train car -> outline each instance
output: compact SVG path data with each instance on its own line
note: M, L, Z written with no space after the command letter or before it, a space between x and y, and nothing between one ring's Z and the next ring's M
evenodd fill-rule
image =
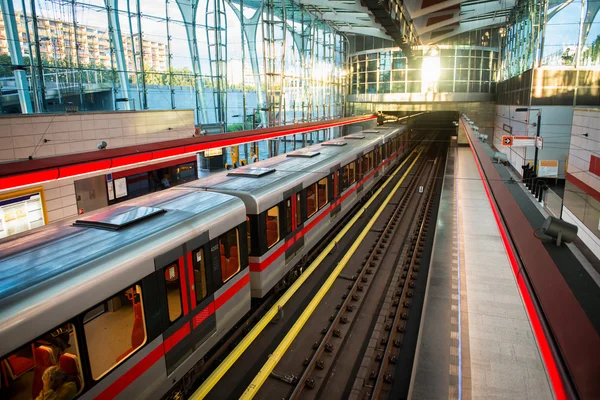
M243 200L246 208L251 288L253 297L262 297L285 278L290 271L342 216L353 207L409 148L407 127L395 125L360 132L269 159L256 164L188 183L184 187L209 190L236 196Z
M79 220L56 223L5 239L0 245L0 399L19 399L54 398L50 389L61 393L60 398L157 398L168 392L173 383L181 379L250 308L250 292L246 238L246 214L243 202L238 198L214 192L169 189L91 213Z

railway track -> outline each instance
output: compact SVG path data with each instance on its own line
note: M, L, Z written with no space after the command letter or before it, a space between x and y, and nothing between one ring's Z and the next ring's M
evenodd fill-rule
M387 394L386 382L390 382L395 358L394 349L402 340L403 328L402 321L406 319L413 287L418 274L422 244L428 231L427 217L431 210L436 178L441 160L430 149L415 169L414 175L403 192L393 194L364 235L357 240L357 244L337 266L343 270L337 275L301 328L292 327L293 344L280 356L278 347L266 365L276 363L277 368L263 368L241 398L322 398L347 398L369 395L372 399ZM388 338L381 336L385 329ZM381 335L379 347L375 344ZM267 373L269 378L259 377Z

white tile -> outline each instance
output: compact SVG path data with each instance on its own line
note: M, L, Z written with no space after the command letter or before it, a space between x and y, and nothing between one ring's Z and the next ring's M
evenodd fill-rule
M13 136L12 135L11 130L11 126L9 125L0 125L0 138L9 137Z
M45 144L40 144L40 145L36 151L36 152L35 156L39 158L40 157L44 157L55 156L56 154L55 147L53 144L47 143Z
M13 149L8 149L10 150L0 150L0 161L13 161L15 158Z
M66 207L68 207L76 204L76 197L74 193L72 195L61 197L61 200L63 208ZM61 190L62 192L62 187Z
M61 143L55 144L55 149L56 155L61 155L70 154L71 150L70 149L70 145L67 141L67 143Z
M77 208L76 204L74 204L63 208L62 211L63 211L63 215L65 218L75 216L77 215Z
M79 153L83 151L83 142L81 141L74 141L69 144L70 146L70 153L77 154L75 153Z
M36 148L32 146L30 147L15 148L14 152L16 160L17 159L27 159L34 153L35 149Z
M11 137L5 137L0 139L0 150L4 150L13 149L13 138Z
M122 129L121 127L116 127L112 128L109 128L109 137L111 138L122 137L123 134Z
M69 185L61 186L60 189L60 193L62 197L71 196L75 194L75 189L74 184L67 184Z
M90 130L86 131L82 131L82 140L95 140L95 131L93 130Z
M47 211L51 211L59 209L63 207L61 198L55 198L57 199L47 200L46 201L46 207Z
M84 131L88 131L96 129L96 128L95 124L93 120L83 120L85 121L81 121L81 129Z
M48 222L54 222L63 218L63 211L60 207L59 209L53 210L47 210L48 220Z
M18 136L31 135L33 132L33 127L31 123L28 123L24 124L15 124L11 125L11 132L13 137Z
M101 129L108 129L109 125L109 124L108 120L104 119L95 119L94 122L94 126L96 130Z
M61 197L61 193L60 188L56 187L56 188L45 189L44 192L45 197L46 201L51 200L53 200Z
M72 141L81 141L83 138L81 129L77 131L73 131L69 132L69 140Z
M112 118L108 119L109 128L120 128L122 127L121 118L117 116L113 116Z
M33 134L42 134L50 131L50 123L33 123L32 126L32 130Z

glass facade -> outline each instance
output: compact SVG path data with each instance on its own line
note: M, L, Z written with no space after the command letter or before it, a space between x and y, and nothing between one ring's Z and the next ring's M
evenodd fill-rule
M495 79L497 68L498 50L486 47L462 46L442 46L428 47L422 46L413 50L415 58L410 60L397 48L382 49L376 52L364 52L350 56L350 69L351 73L350 94L420 93L437 92L490 93L495 92Z
M222 0L76 0L58 1L3 0L0 18L0 85L2 92L1 113L62 112L66 111L196 109L196 123L222 122L236 129L250 128L247 117L257 113L256 124L273 125L329 118L341 115L346 90L345 81L346 40L326 23L290 1L280 3L264 2L233 3Z
M518 75L529 69L536 67L560 67L569 68L600 66L600 0L572 0L550 1L526 0L519 1L512 13L507 26L500 30L501 35L502 51L499 81L505 80Z

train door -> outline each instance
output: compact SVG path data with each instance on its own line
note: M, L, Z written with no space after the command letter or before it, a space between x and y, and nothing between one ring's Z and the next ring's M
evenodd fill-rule
M187 284L186 261L184 246L179 246L155 258L155 267L157 272L159 293L161 305L161 316L163 328L163 343L167 370L167 374L171 374L193 351L193 343L191 333L190 295Z
M215 311L214 294L219 282L215 277L215 267L217 278L220 278L220 265L214 266L214 260L210 257L211 251L211 247L208 234L206 233L187 242L185 246L188 278L190 291L190 310L192 326L192 342L194 350L198 348L212 335L216 332L217 324Z

